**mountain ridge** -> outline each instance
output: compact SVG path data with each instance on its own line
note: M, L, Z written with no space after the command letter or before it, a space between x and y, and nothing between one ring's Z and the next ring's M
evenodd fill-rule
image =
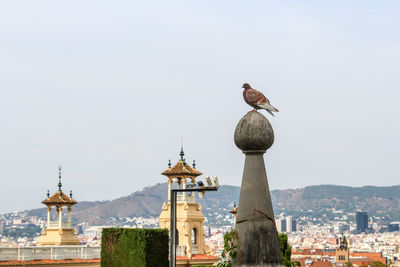
M339 185L325 184L323 185L314 185L296 189L272 190L271 195L275 215L282 213L295 216L300 216L312 210L315 217L321 216L331 209L343 210L347 212L354 212L358 210L368 211L370 215L385 217L389 220L400 220L400 185L388 186L370 186L354 187ZM167 201L168 183L160 183L152 186L148 186L129 195L106 201L83 201L74 206L73 215L75 222L87 221L91 224L100 224L109 223L109 218L117 218L137 216L151 217L160 215L162 203ZM229 215L229 211L232 207L234 202L238 203L240 190L239 186L223 185L215 192L207 192L205 199L197 199L203 208L203 213L209 221L219 222L216 213ZM27 210L29 216L45 217L45 208Z

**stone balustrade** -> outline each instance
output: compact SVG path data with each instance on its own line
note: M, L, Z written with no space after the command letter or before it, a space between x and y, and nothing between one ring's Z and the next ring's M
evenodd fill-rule
M186 254L186 246L184 245L178 245L176 248L176 256L185 256Z
M50 221L48 227L49 228L72 228L72 226L70 222L66 221L62 221L61 223L61 227L59 227L59 221Z
M188 194L187 193L185 197L184 194L178 194L177 197L177 202L182 202L195 203L195 199L194 194L190 195Z
M0 247L0 261L11 260L23 260L27 261L31 260L50 259L54 260L79 258L80 259L91 259L100 258L101 249L100 247L74 246L36 246L32 247L26 247L12 248Z

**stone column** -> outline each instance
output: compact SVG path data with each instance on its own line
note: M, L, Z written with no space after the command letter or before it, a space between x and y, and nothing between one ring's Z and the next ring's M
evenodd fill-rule
M183 178L182 180L183 184L183 189L186 189L187 188L186 179L187 178ZM186 192L182 192L182 200L185 201L186 201L186 197L187 193Z
M59 228L62 228L62 206L59 206L58 209Z
M50 219L51 211L51 206L48 206L47 209L47 227L51 226L50 225L50 223L51 217Z
M192 202L195 203L196 201L196 196L195 198L196 194L193 192L191 196L192 196ZM196 183L195 178L191 178L191 183L194 184ZM198 193L200 193L199 191Z
M68 221L71 227L71 213L72 209L71 206L68 206Z
M171 193L172 181L173 183L172 179L169 179L168 184L168 202L172 201L171 200Z
M268 120L261 114L255 111L247 113L239 122L236 128L234 138L236 146L244 152L245 156L245 162L243 174L237 216L235 226L239 236L239 255L234 261L234 266L274 266L281 265L281 257L280 246L277 233L267 177L265 167L263 155L267 149L271 147L274 141L274 135L273 130Z

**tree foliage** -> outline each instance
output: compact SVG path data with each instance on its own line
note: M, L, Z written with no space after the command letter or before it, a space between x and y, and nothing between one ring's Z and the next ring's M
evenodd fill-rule
M282 264L288 267L300 266L300 262L291 260L291 247L288 242L288 238L286 234L282 233L281 233L277 235L279 236L278 237L280 245L282 257Z
M31 226L23 227L9 228L5 228L3 234L5 236L7 236L16 239L22 237L32 238L35 237L39 236L41 232L41 228L39 226L33 225Z
M224 249L221 255L222 259L217 265L219 267L232 267L232 262L238 255L239 248L238 245L238 232L235 230L231 230L233 231L227 232L224 236Z
M105 228L102 232L101 267L168 267L168 242L169 238L167 229L138 229L116 228Z

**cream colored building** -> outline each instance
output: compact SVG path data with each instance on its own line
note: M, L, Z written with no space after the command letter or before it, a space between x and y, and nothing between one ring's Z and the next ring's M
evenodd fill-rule
M76 234L76 230L72 228L71 219L71 214L72 206L78 203L72 198L72 190L68 196L62 191L61 174L61 166L59 166L59 176L58 191L50 197L49 191L47 194L47 198L41 202L47 206L47 228L42 229L41 236L38 241L39 246L60 245L79 245L79 241ZM57 213L57 219L52 221L51 218L51 211L54 206ZM68 219L65 221L63 221L63 208L65 207L68 213Z
M90 266L91 267L100 267L100 260L101 248L98 246L80 246L75 230L72 228L71 217L72 206L78 203L72 197L72 191L68 196L62 191L61 176L61 165L59 168L59 176L58 191L51 196L47 192L47 198L41 202L47 206L47 227L42 230L42 234L38 242L39 246L21 247L0 247L0 266L28 266L65 267L69 266L78 267ZM51 220L51 213L53 206L57 213L56 220ZM68 211L67 219L63 221L63 208Z
M203 230L204 216L201 210L201 205L195 201L195 194L181 193L177 197L176 212L177 210L177 220L176 224L177 228L177 266L189 266L202 264L209 265L218 262L219 258L212 255L212 250L205 244L204 239L205 235ZM168 228L170 231L170 209L171 189L175 182L179 188L186 188L188 182L195 183L196 177L200 176L202 173L195 169L195 162L192 167L187 164L184 158L183 148L180 153L181 158L172 168L170 162L167 170L161 173L168 177L169 186L168 191L168 202L163 203L162 210L159 219L161 228Z

